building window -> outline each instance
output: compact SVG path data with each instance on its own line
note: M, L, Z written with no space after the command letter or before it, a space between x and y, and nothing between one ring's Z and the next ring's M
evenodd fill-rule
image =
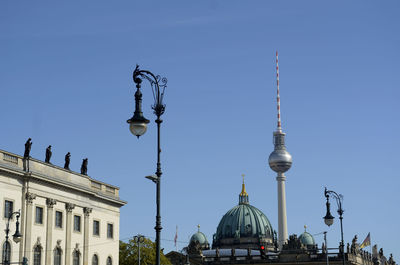
M79 265L79 260L80 256L78 251L74 251L73 256L73 265Z
M11 244L7 241L5 241L2 247L2 261L4 265L5 262L6 261L10 262L11 258Z
M95 255L93 255L92 261L92 265L98 265L98 257L95 253Z
M74 217L74 231L80 232L81 230L81 217L76 215Z
M35 218L35 223L39 224L43 224L43 208L41 207L36 207Z
M34 256L33 265L41 265L41 248L40 246L36 246L34 250Z
M109 238L113 238L113 224L107 224L107 237Z
M12 215L13 211L13 202L11 201L5 200L4 215L5 218L9 218Z
M61 265L61 258L62 252L61 254L61 249L57 248L54 251L54 265Z
M62 228L62 221L63 213L59 211L56 211L55 218L55 227L60 228Z
M106 265L112 265L112 260L110 256L109 258L108 256Z
M100 230L99 232L100 228L100 224L99 221L95 220L93 222L93 235L98 236L100 235Z

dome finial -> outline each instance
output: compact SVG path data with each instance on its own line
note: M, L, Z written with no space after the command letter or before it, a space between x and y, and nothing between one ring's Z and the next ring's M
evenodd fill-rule
M198 229L198 232L200 232L200 224L197 225Z
M239 204L248 204L249 202L248 198L248 194L245 189L245 185L244 180L245 174L240 175L242 176L243 180L242 186L242 190L240 194L239 195Z
M305 232L307 232L307 231L306 228L307 230L307 225L304 225Z

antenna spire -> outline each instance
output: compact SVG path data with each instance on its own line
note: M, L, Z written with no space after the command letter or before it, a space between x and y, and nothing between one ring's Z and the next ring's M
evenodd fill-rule
M279 73L278 56L278 51L276 51L276 69L277 87L277 131L281 132L282 131L281 124L280 105L280 97L279 80Z

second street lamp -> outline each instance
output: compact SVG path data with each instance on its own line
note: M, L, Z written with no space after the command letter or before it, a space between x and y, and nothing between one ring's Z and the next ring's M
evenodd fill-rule
M17 212L9 212L5 231L6 235L5 248L3 254L3 264L5 265L9 265L10 263L10 253L11 249L9 247L9 234L10 230L9 227L10 221L15 214L16 216L16 230L13 236L13 240L15 243L19 243L21 240L22 235L20 234L19 229L19 223L20 211L15 211ZM25 263L25 259L24 257L24 261Z
M331 196L336 199L338 209L337 211L339 215L341 232L341 240L339 252L341 253L342 257L342 261L343 265L345 265L344 243L343 236L343 225L342 223L344 210L342 208L342 200L343 196L333 191L329 190L325 187L324 195L325 195L327 201L326 203L326 207L327 211L325 217L323 217L326 225L330 226L332 225L334 221L334 217L331 215L330 208L329 196Z
M135 94L135 111L133 117L127 121L129 124L130 131L138 138L146 132L149 121L144 116L141 108L142 100L142 94L140 90L142 81L143 78L150 82L154 99L154 104L151 106L157 118L155 121L157 125L157 168L155 173L157 177L153 180L156 184L156 204L157 210L155 231L156 229L156 265L160 265L160 239L162 227L161 225L160 204L160 183L162 174L160 156L161 152L160 141L160 129L162 121L161 117L165 110L165 104L163 104L164 91L167 85L167 79L156 76L148 70L140 70L138 64L133 72L133 80L136 85L137 90Z
M134 236L134 242L138 244L138 265L142 264L141 263L140 248L140 244L144 242L144 236L139 234L136 236Z

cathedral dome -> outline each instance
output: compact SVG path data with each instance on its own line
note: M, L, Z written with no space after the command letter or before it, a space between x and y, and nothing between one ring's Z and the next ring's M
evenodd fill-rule
M218 225L216 234L214 234L213 243L213 248L246 248L259 249L259 245L269 246L273 247L274 237L274 232L268 218L257 208L249 204L248 195L245 189L244 182L242 186L242 191L239 196L239 204L228 211L222 218Z

